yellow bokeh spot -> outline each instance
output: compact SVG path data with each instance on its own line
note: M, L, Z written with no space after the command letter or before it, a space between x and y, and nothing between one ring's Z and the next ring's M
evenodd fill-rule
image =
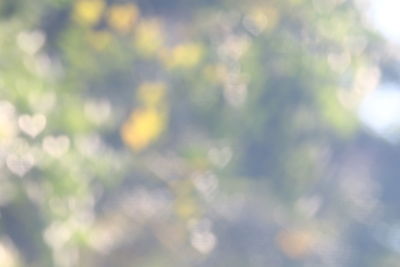
M203 48L200 44L192 43L182 44L175 47L171 52L164 55L164 61L167 66L172 68L177 67L188 68L196 66L201 60L203 56Z
M316 238L314 233L310 231L300 230L287 230L278 233L276 240L279 247L288 257L296 259L304 257L311 252L314 247L316 242Z
M80 23L85 24L91 26L97 23L102 15L105 5L104 1L102 0L78 0L75 4L73 11L73 15L74 19L78 21Z
M89 33L87 38L90 45L95 49L99 51L103 50L111 43L112 39L112 37L110 33L106 31L95 31Z
M255 29L260 32L266 30L272 30L277 24L279 20L279 13L277 9L273 7L259 7L252 9L248 14L247 19L254 25L252 26L257 28Z
M17 133L17 129L13 121L3 118L0 115L0 143L7 142L11 141L16 135Z
M142 55L147 56L153 55L159 48L163 45L164 41L163 33L159 22L155 20L144 20L138 24L136 30L134 38L134 46Z
M180 217L184 219L189 219L195 217L198 213L198 207L195 201L189 198L184 198L186 199L178 199L175 204L175 208L176 214Z
M110 27L122 33L126 33L132 30L133 27L138 18L139 14L139 10L138 9L134 4L130 3L126 4L123 4L111 6L108 11L107 17L107 21Z
M122 126L121 133L123 141L133 149L138 151L143 149L153 142L159 137L163 130L165 125L166 116L161 112L155 109L149 108L144 109L138 109L133 111L128 121Z
M160 82L145 82L138 88L137 95L139 101L144 105L148 107L154 107L159 106L162 104L165 94L166 90L166 86L164 83Z

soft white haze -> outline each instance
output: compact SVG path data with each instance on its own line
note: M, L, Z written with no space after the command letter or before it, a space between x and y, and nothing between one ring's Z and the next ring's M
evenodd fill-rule
M366 97L359 108L359 116L362 122L376 133L388 140L393 141L400 140L400 135L399 131L400 127L400 86L397 84L381 84L380 86ZM370 7L367 11L367 14L373 26L390 42L400 47L400 0L370 0Z
M400 44L400 17L399 13L400 11L400 0L370 0L370 7L368 11L368 15L372 21L372 24L390 41Z

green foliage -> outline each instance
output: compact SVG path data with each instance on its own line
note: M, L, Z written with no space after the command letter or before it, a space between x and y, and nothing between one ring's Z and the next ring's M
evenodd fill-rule
M168 6L162 1L137 1L69 0L48 1L8 0L0 3L0 123L1 183L5 185L0 200L0 245L4 247L5 266L299 266L322 263L324 255L315 244L324 244L333 251L340 245L334 234L325 236L324 227L333 229L349 222L335 218L340 215L335 208L327 208L327 215L314 216L312 194L319 194L318 187L330 173L328 154L357 135L358 127L353 111L357 104L347 105L340 95L351 96L356 90L359 70L374 67L366 48L368 35L351 1L289 1L169 1ZM258 234L269 237L260 248L270 252L263 255L250 239L257 239ZM240 234L241 224L260 231ZM13 236L20 228L27 232L25 236ZM16 220L17 224L9 223L8 216ZM32 221L28 228L19 224ZM26 213L26 205L35 207ZM338 227L337 235L346 231Z

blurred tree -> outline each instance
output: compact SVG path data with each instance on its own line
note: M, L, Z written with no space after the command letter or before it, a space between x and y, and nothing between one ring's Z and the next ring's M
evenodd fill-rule
M75 0L42 1L7 0L0 2L0 160L2 164L0 208L1 235L12 240L7 251L19 266L338 266L351 266L386 261L387 249L382 248L371 261L355 261L351 258L363 256L356 242L348 242L350 232L356 241L362 234L352 230L352 224L369 219L376 210L377 193L368 168L362 168L369 158L359 156L357 146L362 137L354 112L358 102L379 80L376 58L381 48L379 39L366 30L359 11L351 0L219 1L131 1Z

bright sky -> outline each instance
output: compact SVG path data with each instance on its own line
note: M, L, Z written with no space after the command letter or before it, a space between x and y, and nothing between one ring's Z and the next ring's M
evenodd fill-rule
M379 135L390 141L400 141L400 85L396 84L381 84L377 91L376 89L366 97L359 108L359 116L362 122ZM370 0L371 7L368 13L372 23L389 41L400 46L400 0Z
M375 90L366 97L361 105L360 105L358 114L361 120L374 131L378 134L389 140L394 142L400 140L400 92L398 85L392 84L381 85L380 90Z
M389 40L394 42L400 44L400 18L399 14L400 8L400 0L370 0L370 9L367 14L371 17L373 23L379 31L381 31L385 37Z

